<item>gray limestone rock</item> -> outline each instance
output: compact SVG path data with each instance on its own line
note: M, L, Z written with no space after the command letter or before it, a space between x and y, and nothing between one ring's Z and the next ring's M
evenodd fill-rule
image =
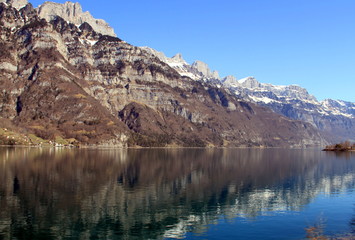
M192 65L192 67L196 69L203 74L206 78L210 78L219 79L219 75L217 71L215 71L211 72L211 71L207 64L201 61L197 60Z
M80 25L86 22L92 26L95 31L104 35L116 36L113 29L102 19L96 19L88 12L83 12L80 4L78 3L66 2L62 4L51 2L46 2L39 6L37 10L40 17L44 18L48 21L54 20L55 16L59 16L65 20L75 24ZM23 1L25 0L20 0Z
M222 82L225 86L229 87L230 86L239 86L239 84L237 80L234 76L230 75L226 76L225 78L223 78Z
M19 10L20 9L28 4L28 1L26 0L0 0L0 2L7 3L5 4L11 5L15 8Z

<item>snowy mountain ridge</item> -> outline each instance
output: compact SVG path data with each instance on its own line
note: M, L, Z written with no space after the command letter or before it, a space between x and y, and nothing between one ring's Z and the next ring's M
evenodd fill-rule
M230 81L223 81L223 86L233 91L233 93L245 98L250 98L254 102L265 105L272 103L284 103L292 104L296 101L301 101L312 106L304 109L310 111L317 111L322 114L329 115L339 115L351 118L355 118L354 110L355 108L355 104L341 100L337 100L327 99L319 102L313 95L309 94L307 90L297 85L275 85L259 82L253 77L249 77L238 80ZM296 106L300 106L300 104L296 104Z
M253 77L248 77L237 80L235 76L228 76L220 78L217 71L211 71L206 63L200 61L196 61L190 65L184 60L180 54L171 58L167 57L163 53L144 46L145 50L156 56L162 61L166 63L177 71L180 75L188 77L196 81L203 81L224 88L239 98L245 100L267 107L276 112L292 119L299 120L310 123L329 136L339 136L340 140L344 138L355 140L355 103L339 100L327 99L320 102L304 88L297 85L275 85L267 83L262 83Z
M232 93L241 98L246 99L259 105L267 107L278 113L295 120L300 120L311 124L320 130L331 139L339 141L346 139L355 141L355 103L339 100L326 99L320 102L304 88L296 85L281 86L258 82L254 77L249 77L238 80L230 77L222 79L223 87L227 89Z
M152 48L144 46L145 47L140 47L140 48L157 57L163 62L164 62L177 71L181 76L185 76L190 78L194 80L201 80L208 81L212 79L220 80L219 76L217 71L211 71L206 63L199 61L198 60L191 64L191 65L186 62L183 58L181 54L179 53L170 58L166 56L163 52L160 52Z
M291 103L294 101L300 101L317 106L319 112L328 115L340 115L351 118L355 118L355 104L348 101L327 99L319 102L313 95L309 94L307 90L297 85L275 85L267 83L262 83L251 76L237 80L234 76L230 75L222 79L219 76L217 71L211 71L206 63L197 60L190 65L185 61L180 53L170 58L163 53L149 47L140 47L143 49L153 55L154 55L174 69L181 75L184 76L189 77L194 80L213 81L226 88L236 95L248 99L253 102L260 104L279 103Z

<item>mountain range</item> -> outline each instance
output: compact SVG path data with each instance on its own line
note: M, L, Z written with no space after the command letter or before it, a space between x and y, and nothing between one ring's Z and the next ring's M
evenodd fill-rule
M260 83L253 78L238 80L231 76L221 79L216 71L211 71L205 63L197 61L190 65L178 54L171 59L151 48L133 46L117 37L114 32L104 20L96 20L87 12L83 13L80 4L68 2L64 4L46 2L37 8L23 0L0 0L0 82L1 86L0 101L0 127L8 131L14 131L26 136L33 135L47 141L55 141L59 138L67 142L99 146L179 146L198 147L215 146L238 147L301 147L321 145L336 139L354 137L354 103L330 100L319 102L304 89L296 86L276 86ZM8 136L2 134L0 141L5 142Z
M183 58L181 54L177 54L171 58L166 57L163 53L148 47L141 47L163 61L179 72L182 76L186 76L198 81L208 82L219 88L222 88L238 98L253 103L270 108L274 112L295 120L299 120L310 123L316 128L330 141L337 141L348 140L355 141L355 103L339 100L327 99L320 102L305 89L297 85L281 86L264 83L261 83L253 77L248 77L238 80L233 76L228 76L224 78L220 78L217 71L211 71L206 63L200 61L196 61L190 65Z

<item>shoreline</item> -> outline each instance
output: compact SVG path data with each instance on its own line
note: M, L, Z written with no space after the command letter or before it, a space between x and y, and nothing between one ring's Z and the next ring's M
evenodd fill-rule
M322 149L322 151L329 152L355 152L355 149Z
M259 147L253 146L255 147L239 146L241 147L232 146L234 147L220 146L195 147L174 146L158 147L150 147L132 146L128 147L116 146L108 146L100 145L92 146L94 145L72 146L68 146L38 145L0 145L0 147L7 148L42 148L69 149L285 149L294 150L317 149L324 151L326 151L319 146L303 147L264 147L266 146Z

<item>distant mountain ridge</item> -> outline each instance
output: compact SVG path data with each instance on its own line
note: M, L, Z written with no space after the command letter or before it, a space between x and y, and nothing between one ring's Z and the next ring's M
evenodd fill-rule
M260 83L253 77L249 77L233 82L223 82L224 86L237 96L242 97L260 105L268 107L274 111L292 119L301 120L310 123L324 133L330 140L339 140L348 139L353 141L355 138L355 103L348 102L340 100L334 100L328 99L319 102L314 96L309 94L307 90L296 85L280 86L270 84Z
M292 119L308 122L320 130L332 141L337 141L345 139L355 141L355 103L339 100L327 99L319 102L314 96L309 94L307 90L297 85L280 86L258 82L254 77L248 77L238 80L233 76L228 76L222 79L218 75L217 71L211 71L206 63L200 61L192 63L191 65L184 61L178 63L172 63L174 58L169 58L160 52L159 59L165 62L180 73L181 75L190 77L195 80L200 80L212 83L219 87L223 87L239 98L270 108L275 112L283 115ZM157 55L158 51L144 46L145 50ZM196 66L203 66L201 69ZM181 53L180 58L182 59Z

